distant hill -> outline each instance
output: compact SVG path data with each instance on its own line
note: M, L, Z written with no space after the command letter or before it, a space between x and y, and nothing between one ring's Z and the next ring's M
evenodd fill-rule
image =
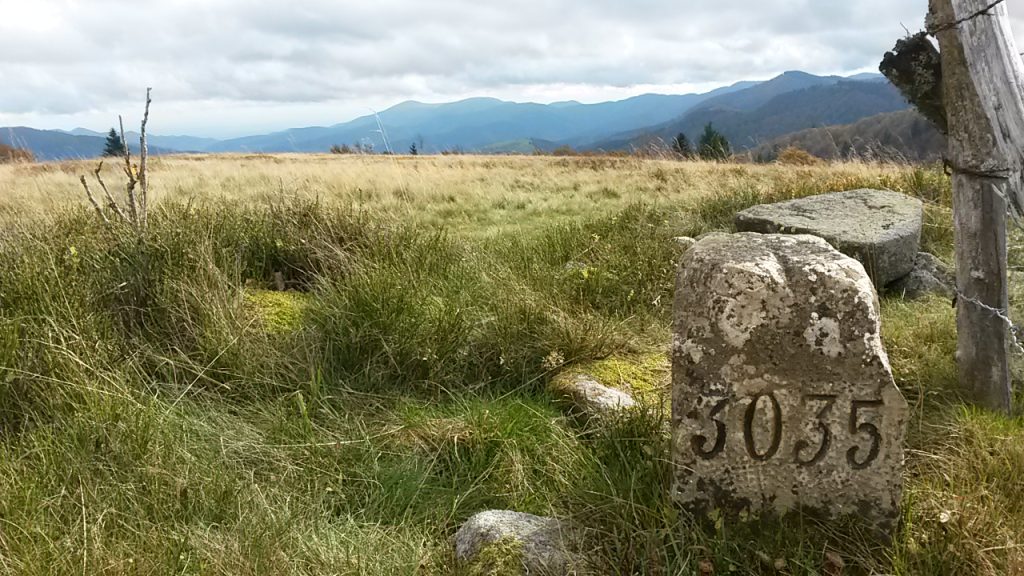
M1 127L0 132L0 143L10 146L31 151L38 161L83 159L100 157L105 147L105 137L71 133L57 130L41 130L25 127ZM149 146L149 154L156 155L173 153L176 151L156 146ZM129 149L134 153L138 154L138 145L129 139Z
M902 111L875 115L850 124L809 129L781 137L750 150L751 155L757 159L767 161L773 160L781 150L789 146L796 146L818 157L828 159L846 159L857 158L877 160L905 160L915 162L927 162L939 160L947 148L945 138L930 122L914 110Z
M203 152L209 147L219 142L217 139L188 136L167 136L147 134L148 146L164 149L183 152ZM77 128L66 132L73 135L100 137L106 139L107 132L98 132L82 128ZM128 141L133 143L138 142L140 133L132 131L127 131L124 136Z
M559 144L555 142L533 138L522 139L495 143L491 144L479 149L479 152L485 154L530 154L538 151L545 152L550 152L558 148Z
M887 79L882 75L876 72L872 72L868 73L862 73L853 75L846 78L848 80L864 81L887 82Z
M738 111L753 111L766 104L777 96L817 86L836 84L845 79L838 76L818 76L798 71L788 71L770 80L752 86L743 90L717 96L706 100L699 105L694 107L693 112L705 110L724 109Z
M29 150L33 153L37 160L55 160L87 158L100 156L104 148L104 139L91 136L74 135L59 131L41 130L25 127L6 127L0 129L0 143L17 148Z
M741 91L707 100L674 121L622 134L594 144L592 148L611 150L648 147L653 143L667 143L679 133L684 133L695 142L706 124L711 123L728 138L735 150L744 150L753 148L766 141L785 134L819 126L846 124L877 114L908 109L909 105L892 85L869 75L863 80L850 80L837 77L819 77L803 73L789 72L769 81Z
M618 132L675 118L706 99L749 87L752 83L744 82L704 94L670 95L647 94L620 101L591 104L564 102L551 104L517 103L488 98L475 98L446 104L431 104L409 101L380 112L330 127L311 127L224 141L208 147L208 151L232 152L249 151L274 152L322 152L337 144L370 143L379 151L385 147L381 126L393 151L404 152L414 142L427 154L456 148L468 151L491 149L499 143L536 139L580 146Z

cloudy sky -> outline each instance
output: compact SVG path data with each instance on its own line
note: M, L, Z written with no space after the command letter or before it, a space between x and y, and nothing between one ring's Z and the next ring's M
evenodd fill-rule
M155 88L151 132L226 137L300 126L335 124L405 100L444 101L473 96L493 96L509 100L547 102L572 99L586 102L619 99L647 92L680 93L705 90L746 79L765 79L794 68L823 75L874 71L881 56L905 30L921 29L928 0L421 0L0 0L0 124L69 129L78 126L105 131L120 112L136 122L146 85ZM1007 0L1019 44L1024 48L1024 0Z

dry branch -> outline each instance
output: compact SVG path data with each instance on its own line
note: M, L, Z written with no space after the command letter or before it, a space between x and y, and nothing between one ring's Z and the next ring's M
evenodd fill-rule
M135 193L135 189L137 182L135 171L131 164L130 148L125 137L123 118L119 115L119 120L121 140L124 144L124 157L125 165L123 169L128 179L126 186L129 210L132 222L138 227L139 218L138 209L138 204Z
M109 208L122 220L128 222L128 218L121 209L109 191L102 178L101 173L103 166L103 161L101 160L94 171L94 175L104 193Z
M148 160L147 129L151 100L151 92L152 88L147 87L146 96L145 109L140 131L140 156L139 173L138 177L140 188L140 217L139 226L145 229L148 215Z
M110 192L102 178L103 161L101 160L93 173L104 194L108 208L121 220L131 225L140 234L146 229L148 209L148 160L147 129L151 100L151 88L147 88L145 110L140 131L140 163L138 167L132 165L130 150L125 135L123 118L118 116L123 152L124 165L122 169L126 176L127 213L123 210ZM90 190L85 176L81 176L80 180L85 190L87 198L105 224L110 225L110 220Z
M100 218L104 221L105 225L110 223L102 208L96 200L89 187L85 176L84 175L80 177L80 181L84 189L88 199Z

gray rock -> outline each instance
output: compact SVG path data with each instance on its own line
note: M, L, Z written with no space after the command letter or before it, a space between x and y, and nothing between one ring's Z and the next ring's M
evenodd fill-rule
M895 385L881 338L877 295L861 263L837 251L821 238L807 235L742 234L708 236L683 256L678 275L674 308L672 421L675 470L673 496L688 512L711 520L721 515L741 519L801 510L828 518L853 515L883 531L891 530L899 516L907 404Z
M475 564L483 573L496 572L499 565L520 564L524 574L556 574L561 575L574 573L580 563L579 558L571 552L572 542L569 530L557 519L504 510L493 510L476 514L465 522L455 534L454 541L456 560L463 566Z
M637 404L631 395L623 391L600 384L596 379L581 373L570 378L557 378L552 384L555 391L567 397L575 409L588 417L594 417L598 418L622 412L634 408Z
M947 265L934 255L924 252L919 252L915 260L913 270L906 276L897 280L885 288L888 293L899 295L908 299L918 299L930 294L951 298L955 291L956 280L953 272Z
M919 248L923 214L923 206L920 200L895 192L883 190L860 189L856 190L818 195L774 204L755 206L736 214L735 223L739 231L766 233L809 234L824 238L838 250L861 261L878 289L910 273Z

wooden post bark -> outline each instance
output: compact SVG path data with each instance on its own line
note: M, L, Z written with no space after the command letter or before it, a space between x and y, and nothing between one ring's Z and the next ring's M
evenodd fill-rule
M1008 314L1006 225L1008 212L1019 218L1022 213L1022 164L1024 160L1024 64L1015 45L1003 0L930 0L928 30L939 39L943 90L949 137L948 159L953 172L957 281L957 360L961 385L983 406L1007 413L1011 408L1011 385L1008 363L1012 334Z

